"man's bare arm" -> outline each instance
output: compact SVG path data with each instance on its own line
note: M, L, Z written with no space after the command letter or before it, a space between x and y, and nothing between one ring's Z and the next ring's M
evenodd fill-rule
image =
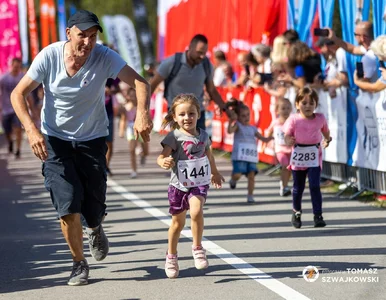
M150 103L150 86L148 82L133 69L127 65L118 73L118 78L128 84L136 90L137 102L137 109L140 111L148 111Z
M138 139L140 134L145 143L150 141L150 135L153 125L151 120L149 111L150 99L150 84L141 76L134 70L130 67L126 65L119 73L117 77L128 84L136 90L137 102L137 114L135 119L134 128L134 134L136 139Z
M363 53L360 46L356 46L350 43L346 42L339 38L335 35L334 31L329 28L325 28L329 30L329 34L328 38L332 40L337 46L342 48L346 51L352 54L357 55L363 55Z
M221 110L222 110L225 108L225 104L221 96L218 91L213 82L213 80L209 80L206 84L206 88L208 93L213 101L218 105Z

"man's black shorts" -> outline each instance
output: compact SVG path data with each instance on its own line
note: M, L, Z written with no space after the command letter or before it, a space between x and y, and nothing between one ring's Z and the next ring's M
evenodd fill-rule
M52 202L60 217L70 214L79 213L83 216L82 221L84 226L91 228L97 227L102 221L105 214L106 207L105 203L106 195L106 157L107 148L105 137L103 137L88 141L67 141L51 136L44 135L48 153L48 159L43 163L42 170L46 189L50 192Z

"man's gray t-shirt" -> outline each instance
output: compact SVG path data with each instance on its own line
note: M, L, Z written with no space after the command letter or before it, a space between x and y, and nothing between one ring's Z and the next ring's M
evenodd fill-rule
M90 140L108 135L108 121L105 109L105 85L108 78L115 79L126 63L117 53L107 47L96 44L86 62L74 76L70 77L67 73L64 62L64 46L66 42L58 42L50 45L43 49L36 57L27 73L28 76L33 80L43 84L44 92L44 100L41 115L42 124L41 129L43 133L52 136L65 140L85 141Z
M179 94L184 93L192 93L198 98L201 110L205 110L203 106L204 86L207 75L202 61L200 64L194 66L193 68L187 63L186 52L181 56L181 67L178 73L168 85L168 106L170 107L174 98ZM161 77L165 79L170 76L175 60L175 55L172 55L161 62L157 70ZM213 67L211 63L209 63L210 69L210 81L213 77Z
M233 160L237 160L237 155L239 150L238 147L240 143L256 143L257 141L256 135L257 131L257 127L250 125L244 125L237 121L238 130L234 133L234 139L232 152L231 159Z
M200 132L198 136L193 136L187 135L177 129L175 129L167 134L167 135L161 142L161 144L164 148L166 145L172 148L172 155L175 165L172 169L170 183L172 185L178 189L186 192L189 190L179 182L177 172L178 174L177 166L179 160L184 160L195 159L200 158L206 156L206 152L210 147L211 143L208 134L204 130L198 129Z

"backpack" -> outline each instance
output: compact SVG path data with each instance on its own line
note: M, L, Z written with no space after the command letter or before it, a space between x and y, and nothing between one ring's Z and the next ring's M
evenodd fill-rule
M177 75L181 67L181 61L182 55L185 53L179 52L178 51L175 55L174 63L171 71L168 77L165 79L164 84L164 98L167 99L167 97L168 87L171 82ZM205 71L206 76L205 83L207 83L210 78L210 64L209 59L205 56L202 63Z

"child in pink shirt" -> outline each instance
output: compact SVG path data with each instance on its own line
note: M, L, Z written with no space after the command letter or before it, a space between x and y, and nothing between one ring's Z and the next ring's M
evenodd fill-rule
M280 196L287 196L291 194L291 189L287 186L291 175L291 170L286 169L289 165L292 150L290 146L286 145L284 138L283 126L285 122L289 117L293 109L290 101L286 98L278 98L276 106L276 112L277 118L273 120L268 131L268 136L273 136L275 141L275 151L276 157L281 167L280 194Z
M324 148L328 146L331 140L330 134L326 120L323 114L313 113L318 103L318 95L313 89L306 87L299 90L295 100L295 104L298 112L288 118L284 125L285 140L287 145L292 146L292 151L290 164L288 168L292 170L293 180L293 206L292 223L295 228L300 228L302 224L301 219L301 202L307 175L308 177L314 216L314 227L324 227L326 224L322 216L322 197L320 189L320 177L322 161L322 151L320 147L321 141ZM322 143L322 135L324 138Z

